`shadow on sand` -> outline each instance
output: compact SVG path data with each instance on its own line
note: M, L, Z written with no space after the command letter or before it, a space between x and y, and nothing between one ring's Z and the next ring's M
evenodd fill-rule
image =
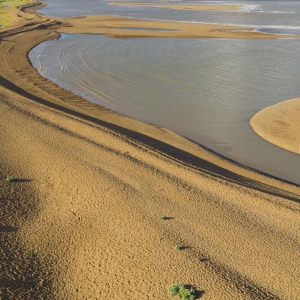
M137 142L150 149L157 152L161 155L166 156L180 162L188 167L212 176L216 178L221 179L255 190L269 194L269 195L281 197L291 201L300 202L300 195L286 191L235 173L210 162L205 160L185 151L172 146L166 143L146 135L120 126L106 121L101 120L51 102L30 93L6 79L0 76L0 82L4 87L32 100L46 106L93 123L105 127L111 131L122 134L128 139L135 143ZM5 101L7 105L15 109L20 109L11 102ZM271 178L279 179L278 178L256 171ZM76 136L80 139L84 140L85 137ZM285 181L295 186L299 186L293 183ZM79 96L78 99L82 99Z
M4 226L0 225L0 232L16 232L19 230L15 227L11 226Z

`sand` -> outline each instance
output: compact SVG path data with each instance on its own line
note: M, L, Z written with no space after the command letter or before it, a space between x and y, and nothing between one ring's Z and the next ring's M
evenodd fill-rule
M1 245L0 299L125 299L171 299L167 293L168 286L174 283L192 285L197 291L198 298L211 300L230 299L300 299L299 268L300 261L299 250L300 237L299 224L300 200L299 187L243 167L217 155L169 130L134 120L89 103L41 77L28 60L27 53L36 43L55 37L65 21L33 14L36 7L23 9L20 22L0 31L1 66L0 71L0 153ZM5 179L8 174L16 179L9 183ZM175 250L176 245L184 246L184 250ZM169 219L160 220L163 215Z
M267 34L255 31L253 28L233 26L227 26L207 24L176 22L151 21L145 20L138 20L129 18L106 16L85 16L79 17L60 19L62 23L61 27L57 30L58 32L71 33L103 34L109 37L122 38L225 38L248 39L269 39L297 37L299 35L279 35ZM147 29L145 31L141 30L143 28ZM133 31L129 29L133 27ZM161 30L166 28L166 31ZM154 30L149 30L150 28Z
M119 6L128 6L143 7L147 7L166 8L176 10L194 10L205 11L218 10L222 11L227 10L236 10L243 6L241 4L233 5L192 5L172 4L154 4L148 3L150 4L144 3L125 3L111 2L107 4Z
M251 118L250 123L254 131L263 138L269 142L275 145L287 150L295 153L300 154L300 147L299 143L300 139L300 125L299 121L300 99L298 98L293 98L274 105L266 108L256 114Z

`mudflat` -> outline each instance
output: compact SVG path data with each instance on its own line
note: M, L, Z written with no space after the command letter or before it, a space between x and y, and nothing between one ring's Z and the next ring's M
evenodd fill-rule
M52 18L34 13L42 4L34 3L14 12L20 21L11 26L0 30L1 67L0 72L0 163L0 190L1 198L0 247L1 253L0 298L8 299L169 299L167 288L175 282L193 286L200 299L298 299L300 287L298 269L300 262L299 250L300 236L299 226L300 196L299 187L243 167L215 154L169 130L134 120L89 103L40 76L30 63L26 54L39 42L57 37L60 32L87 32L91 26L95 33L132 37L136 32L111 32L111 27L143 26L142 21L100 16L64 19ZM209 27L208 34L239 35L250 38L250 33L216 32ZM274 37L251 32L255 36ZM5 179L8 175L15 178L10 182ZM174 34L160 31L152 34Z

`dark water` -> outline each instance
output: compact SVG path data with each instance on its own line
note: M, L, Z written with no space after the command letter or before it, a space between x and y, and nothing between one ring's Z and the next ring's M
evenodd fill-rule
M31 60L40 73L64 87L82 96L90 101L135 118L169 128L225 156L251 167L278 177L300 184L300 156L279 148L263 140L253 132L249 124L249 119L258 111L268 106L300 95L300 82L299 39L258 40L212 39L111 39L103 36L91 35L68 35L64 34L60 40L45 42L36 47L30 54ZM271 18L281 25L265 25L265 30L282 30L288 33L292 30L298 30L296 23L283 24L285 20L267 16L265 20L260 17L258 23L256 14L265 15L264 11L275 11L280 8L286 14L293 15L292 10L299 9L297 1L291 1L289 5L284 5L280 2L261 1L258 3L251 1L243 7L246 11L210 14L217 18L219 14L225 13L222 23L232 14L239 14L244 23L249 20L259 28ZM55 9L63 3L55 0L45 12L55 15ZM130 7L128 14L146 14L150 18L152 14L140 8L133 11ZM76 14L76 1L65 14ZM159 9L160 13L166 18L168 9ZM109 9L102 1L102 10Z

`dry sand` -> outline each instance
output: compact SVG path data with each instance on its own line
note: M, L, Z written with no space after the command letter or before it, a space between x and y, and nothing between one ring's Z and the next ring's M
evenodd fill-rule
M266 108L256 114L251 118L250 123L254 131L263 138L271 143L275 144L277 146L295 153L300 154L300 108L300 98L293 98Z
M62 21L30 13L28 7L22 15L20 23L0 31L1 66L0 71L0 150L1 248L0 299L59 299L64 300L99 299L170 299L166 288L173 283L189 284L198 290L198 298L211 300L234 299L277 299L298 300L300 296L299 268L300 262L299 248L300 242L299 219L300 205L300 188L242 167L214 154L168 130L133 120L89 103L41 77L30 64L26 54L37 43L56 36ZM6 175L12 175L17 179L10 183L5 181ZM175 245L185 246L181 251L174 249ZM169 220L159 220L162 215L168 216Z

